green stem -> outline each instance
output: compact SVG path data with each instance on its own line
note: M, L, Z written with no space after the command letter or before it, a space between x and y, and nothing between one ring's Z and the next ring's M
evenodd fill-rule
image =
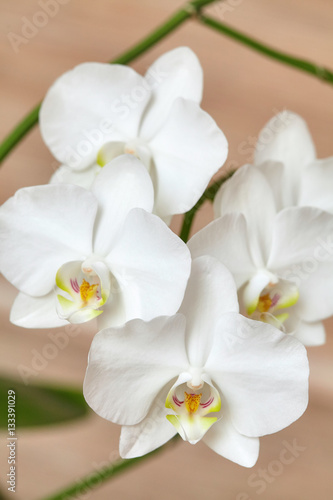
M194 218L197 212L206 200L213 202L217 192L223 183L229 179L234 173L234 171L231 171L219 179L206 189L204 193L193 208L187 212L184 216L183 222L180 234L180 238L186 243L188 241L190 232Z
M203 7L209 4L216 2L218 0L193 0L188 2L165 22L140 42L120 56L109 63L113 64L128 64L145 52L166 36L173 31L185 21L190 18L198 14ZM21 121L3 141L0 146L0 163L21 140L37 123L41 102L27 115Z
M179 436L178 434L173 438L169 442L146 455L136 458L124 460L121 459L88 475L83 479L55 494L45 498L42 500L68 500L77 497L79 498L84 495L90 490L100 486L105 480L110 479L129 468L146 460L158 453L168 448L176 442L178 441Z
M0 146L0 164L7 155L23 138L34 126L38 121L38 117L41 104L39 104L30 112L26 115L23 119L12 131L3 141Z
M252 38L237 30L206 15L200 14L198 18L200 22L233 39L263 54L280 62L294 67L300 70L308 73L324 81L333 85L333 72L325 67L319 66L307 60L294 57L279 51L264 44L255 39Z

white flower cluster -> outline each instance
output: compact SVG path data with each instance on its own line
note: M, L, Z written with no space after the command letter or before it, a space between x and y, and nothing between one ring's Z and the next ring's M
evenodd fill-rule
M225 136L211 117L200 107L203 83L202 69L194 52L182 46L163 55L151 66L144 77L126 66L95 63L81 64L58 79L47 93L40 112L40 130L46 143L61 165L48 185L21 189L0 208L0 267L5 277L20 290L11 310L11 322L27 328L49 328L96 319L99 331L92 341L84 387L85 398L94 411L106 419L121 425L120 453L125 459L146 454L178 434L193 445L201 439L217 453L245 467L254 466L259 454L259 437L281 430L301 416L308 404L308 362L304 345L322 344L326 338L321 321L333 314L333 159L317 160L312 139L302 118L287 112L287 121L265 142L265 132L272 129L270 122L259 136L253 165L242 166L220 189L214 201L215 220L192 237L187 245L167 227L173 215L189 211L202 195L211 178L226 161L228 146Z

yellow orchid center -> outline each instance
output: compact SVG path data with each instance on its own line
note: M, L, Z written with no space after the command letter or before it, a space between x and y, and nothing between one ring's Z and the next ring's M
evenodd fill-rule
M94 284L90 285L84 278L80 287L80 295L83 302L89 302L90 299L93 298L97 291L99 285L98 284Z
M57 311L60 318L64 318L73 323L82 323L98 316L103 313L102 307L109 299L111 290L110 285L110 272L107 266L103 262L90 258L85 261L73 261L65 263L57 272L56 276L57 296Z
M258 285L260 282L261 275L257 275L246 285L243 295L245 304L244 313L252 319L271 324L283 331L287 331L285 324L289 318L290 314L290 308L296 304L299 298L299 290L294 282L272 276L271 279L262 290L258 297L257 293ZM253 289L251 292L251 286Z
M201 401L202 393L198 394L189 394L185 391L185 404L187 411L191 414L195 413L197 410Z
M272 301L273 302L269 294L267 292L267 294L260 296L257 308L258 311L263 313L269 311L272 305Z
M171 412L166 417L183 439L193 444L200 440L212 425L218 420L221 409L221 398L219 392L212 385L202 382L202 392L186 392L185 387L185 383L173 386L168 394L165 405ZM212 412L215 416L209 416ZM186 385L189 386L189 381Z

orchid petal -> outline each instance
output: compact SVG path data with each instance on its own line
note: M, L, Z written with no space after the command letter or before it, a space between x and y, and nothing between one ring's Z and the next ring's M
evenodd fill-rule
M192 50L187 47L179 47L160 56L149 68L145 76L146 81L152 92L152 97L146 110L140 132L140 136L149 140L156 132L167 118L168 114L173 103L176 98L181 97L200 103L202 97L203 83L203 72L199 60Z
M320 321L333 315L333 257L330 255L326 255L325 260L317 260L313 257L303 261L300 275L301 277L299 285L299 300L297 306L297 313L301 319L307 322L315 322ZM320 251L320 255L325 255L325 249L319 245ZM316 255L318 259L319 254Z
M176 313L183 298L190 271L191 261L190 254L185 244L156 216L148 213L141 209L133 209L129 214L123 226L121 236L106 259L112 272L120 285L125 303L127 319L139 317L145 320L149 320L159 315L170 315Z
M105 328L122 326L128 319L126 312L126 306L124 301L124 297L122 291L122 286L116 279L112 274L111 277L111 295L109 299L103 307L103 313L98 318L98 331Z
M222 216L234 212L239 212L244 214L247 222L249 243L254 262L258 267L262 267L266 261L269 253L271 242L272 226L276 211L274 200L269 184L259 170L250 165L245 165L239 169L230 179L221 186L215 201L215 212L217 216Z
M293 265L300 264L310 261L316 261L318 267L328 265L330 269L332 255L326 249L325 242L328 241L328 247L330 250L330 244L333 233L333 216L316 208L308 207L292 207L279 212L276 217L273 230L272 248L268 262L267 267L274 272L283 271L286 279L293 275Z
M292 335L304 345L307 346L317 346L325 344L326 337L325 330L324 326L322 322L311 322L299 321L296 329Z
M302 174L301 183L301 189L299 203L300 206L313 206L332 213L333 211L332 192L331 187L333 184L333 157L332 157L321 160L314 161Z
M237 431L232 422L230 416L227 411L224 412L222 417L207 433L204 437L203 440L213 451L226 458L244 467L253 467L258 459L259 453L259 439L255 437L248 437L243 435Z
M285 170L286 168L281 162L271 161L268 160L254 167L264 176L270 187L271 194L273 195L274 203L277 212L290 205L290 199L289 195L288 186L285 180Z
M245 215L233 213L224 216L212 222L195 234L188 243L189 248L193 259L203 255L209 255L216 258L227 267L232 274L236 283L237 288L243 285L256 271L248 245L247 225Z
M192 208L202 194L212 176L224 163L227 157L228 147L226 139L223 133L218 127L212 118L193 101L178 98L174 101L167 119L159 131L150 142L155 165L155 213L161 216L183 213Z
M212 335L207 333L214 330L217 321L224 312L238 312L239 308L236 287L233 277L226 267L213 257L207 255L193 259L191 274L188 283L183 302L179 310L179 312L185 315L187 319L186 328L186 336L187 350L190 363L193 366L204 366L206 360L211 348Z
M96 177L99 173L101 171L101 167L97 165L90 166L83 170L75 170L65 165L61 165L55 172L52 176L49 182L52 184L64 184L62 183L73 184L79 186L86 189L90 189Z
M77 169L82 169L96 162L97 153L103 144L109 141L125 141L137 136L143 112L150 98L151 92L146 83L145 79L130 68L122 65L113 65L98 63L84 63L67 72L57 79L48 92L42 104L39 117L42 137L55 157L61 162Z
M10 314L10 321L15 325L26 328L55 328L68 325L68 321L59 318L56 311L56 297L53 291L46 295L41 297L32 297L21 292L17 296L12 306Z
M289 111L283 111L272 118L266 125L260 134L257 143L254 164L259 165L268 160L281 162L285 165L284 178L285 199L289 199L289 205L296 204L298 200L299 180L303 174L306 165L313 161L316 156L315 148L310 133L304 120L296 114Z
M214 342L208 359L205 368L220 391L228 406L233 424L238 432L250 437L255 437L276 432L289 425L302 415L306 408L308 401L308 379L309 371L306 351L303 345L295 339L285 334L268 324L251 320L235 313L225 313L221 318L215 330Z
M152 210L154 197L152 184L148 173L142 163L136 158L131 155L123 155L115 159L103 168L93 184L91 189L100 204L95 226L94 252L102 255L106 255L117 241L122 239L122 231L125 220L131 210L136 207L145 209L150 212Z
M171 439L177 432L166 418L167 410L165 407L165 402L167 390L165 388L155 399L146 417L139 423L133 426L123 426L121 431L120 440L120 457L128 459L144 455L152 451L161 446Z
M109 328L101 331L94 338L90 350L88 366L84 383L84 395L87 402L97 414L108 420L123 425L134 425L140 422L147 414L154 400L162 388L182 371L187 364L184 342L185 319L181 314L171 317L159 317L147 323L140 320L133 320L118 328Z
M71 185L46 185L21 189L0 208L0 238L1 242L0 257L0 266L5 277L21 291L31 296L41 296L50 292L54 285L55 276L58 269L64 262L77 259L90 254L92 250L92 232L97 209L97 202L91 193L77 186Z

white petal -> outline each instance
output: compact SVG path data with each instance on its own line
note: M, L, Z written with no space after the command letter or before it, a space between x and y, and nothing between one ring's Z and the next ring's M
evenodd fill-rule
M243 285L256 271L248 245L247 225L244 214L234 214L225 215L225 216L212 222L195 234L188 243L189 248L193 259L203 255L209 255L215 257L227 267L231 272L235 280L237 288Z
M97 414L110 421L124 425L134 425L140 422L147 414L155 398L164 386L180 373L187 362L184 339L185 319L181 314L171 317L159 317L148 323L138 320L133 320L127 323L122 327L102 330L94 338L90 349L88 365L83 388L86 401Z
M268 160L278 161L286 165L288 169L295 170L298 176L301 168L315 159L316 155L315 148L309 131L305 121L300 116L295 113L285 110L272 118L265 126L260 133L256 147L255 160L256 165Z
M192 208L202 194L212 176L225 162L228 150L227 142L223 132L219 129L214 120L193 101L178 98L174 102L167 120L157 134L150 142L150 147L152 151L155 165L155 213L162 216L185 212Z
M332 213L333 209L332 189L333 183L333 156L322 160L318 160L314 162L303 172L301 180L301 190L299 202L299 205L303 206L304 205L317 207Z
M239 432L250 437L255 437L276 432L289 425L302 415L306 408L308 401L308 379L309 371L306 351L303 345L295 339L282 333L271 325L251 320L235 313L226 313L221 319L215 330L214 342L205 368L227 402L232 422Z
M304 120L296 114L285 110L272 118L266 125L260 134L257 142L254 163L257 165L268 160L277 161L283 163L286 167L284 180L285 188L289 193L288 195L290 204L297 204L299 184L305 166L314 160L316 156L315 148L310 133Z
M124 301L124 297L122 293L121 285L117 281L113 275L111 281L111 296L107 302L103 307L103 314L99 315L97 319L98 329L99 330L106 328L122 326L127 320L126 311L126 307Z
M120 457L128 459L144 455L152 451L161 446L171 439L177 432L171 423L167 420L166 415L168 411L165 407L165 402L167 391L165 388L155 399L146 417L139 423L133 426L123 426L121 431L120 440Z
M299 280L299 299L297 305L297 313L300 318L308 322L320 321L333 315L333 263L331 255L328 261L316 260L310 253L310 258L302 262L301 280Z
M40 113L40 121L41 133L45 142L59 161L74 168L84 168L96 162L97 153L101 146L108 141L127 140L137 136L142 114L150 98L151 92L144 78L128 67L120 65L113 65L98 63L84 63L67 72L57 79L48 92L43 102Z
M217 321L224 312L238 312L239 309L236 286L233 278L231 274L224 265L214 258L209 256L204 256L193 259L191 274L188 283L183 302L179 310L187 318L186 325L186 339L188 356L191 365L203 367L211 348L212 337L211 333L214 329Z
M124 224L121 235L107 258L111 271L115 276L120 284L125 303L127 320L137 317L145 320L149 320L156 316L174 314L178 309L184 296L185 289L190 272L191 260L189 251L185 244L156 216L139 209L133 209L129 214Z
M220 455L244 467L253 467L258 459L259 453L259 439L245 436L238 432L232 423L230 417L227 412L223 415L222 419L212 426L204 437L203 440L211 449Z
M330 251L333 229L333 216L330 214L319 209L308 207L293 207L284 210L278 213L274 223L271 253L268 262L267 267L272 270L288 270L292 275L293 269L293 265L298 264L308 267L305 263L314 260L318 267L329 265L333 254L326 250L325 241ZM288 274L284 278L289 279Z
M277 212L290 205L290 197L288 189L289 189L287 182L285 180L285 167L282 163L274 161L266 161L258 165L256 165L256 169L260 171L264 176L270 187L271 193L274 199L274 204Z
M83 170L76 171L69 167L65 165L61 165L55 172L52 176L49 182L53 184L65 183L77 185L86 189L90 189L96 177L101 170L101 167L97 165L90 166Z
M197 57L191 49L187 47L179 47L160 56L149 68L145 76L147 82L152 91L152 97L145 112L140 132L140 136L149 140L158 130L166 119L174 100L179 97L190 99L198 103L201 102L203 87L203 72L199 61Z
M53 291L46 295L41 297L32 297L20 292L17 296L10 311L10 321L17 326L28 328L54 328L68 325L68 321L59 318L56 311L56 297Z
M299 321L296 330L293 332L293 336L301 342L306 346L317 346L325 344L326 339L325 328L322 322L311 322L313 323L303 321Z
M68 260L77 260L92 252L92 236L97 207L97 203L94 196L89 192L77 186L71 185L45 185L21 189L0 208L0 267L3 271L4 276L21 291L29 295L40 296L47 294L54 286L56 273L59 267Z
M150 177L146 169L138 159L131 155L123 155L113 160L103 168L93 184L91 189L98 201L99 207L95 228L94 251L101 255L106 255L119 238L121 238L124 222L130 210L137 207L142 208L150 212L152 211L154 199L153 188Z
M245 165L239 169L230 179L221 186L215 205L215 213L220 214L222 216L229 213L238 212L242 212L247 220L249 243L253 258L258 266L263 266L267 259L271 244L272 226L276 211L273 194L268 183L265 178L258 169L250 165Z

